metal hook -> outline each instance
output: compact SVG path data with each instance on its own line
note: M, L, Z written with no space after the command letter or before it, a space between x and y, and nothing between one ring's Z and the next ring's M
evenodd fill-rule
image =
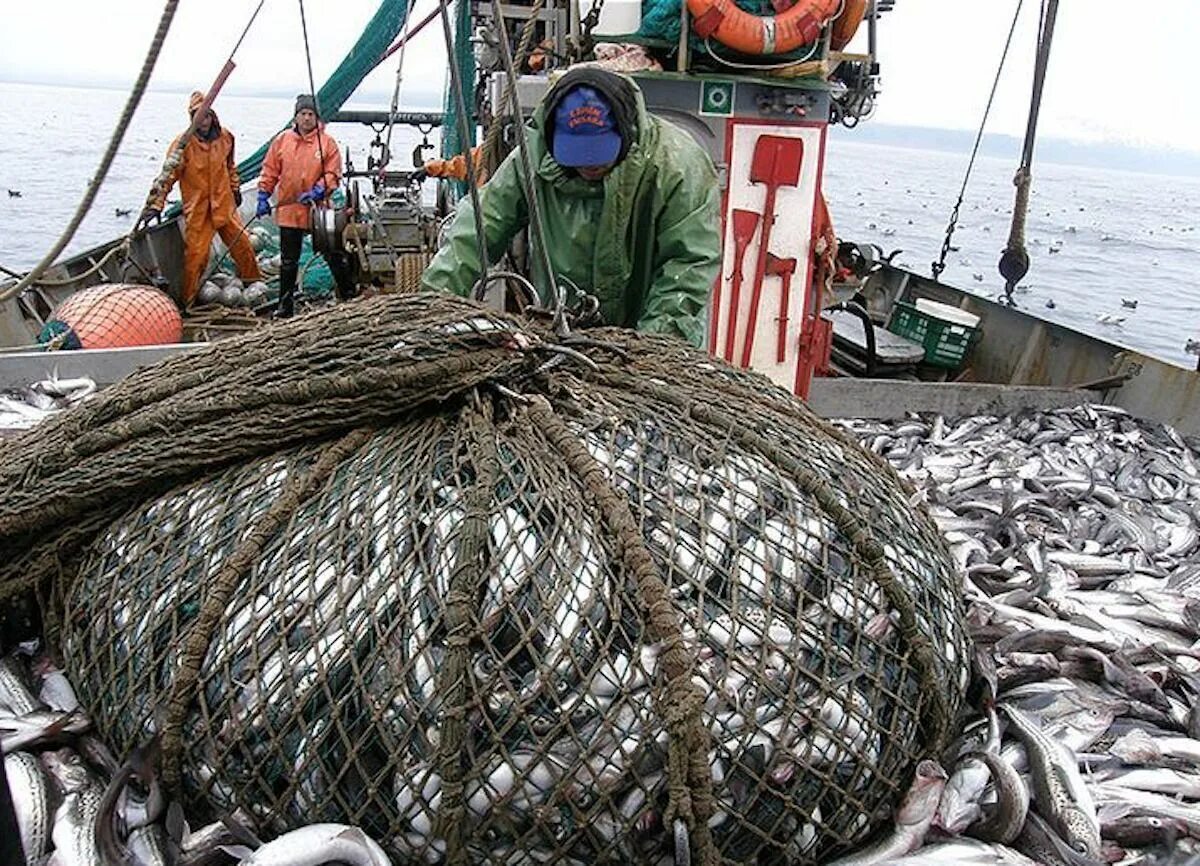
M557 366L556 360L560 364L562 359L568 359L576 362L595 372L599 371L599 366L589 357L581 352L559 344L546 344L536 347L538 351L551 352L556 355L540 367L538 372Z

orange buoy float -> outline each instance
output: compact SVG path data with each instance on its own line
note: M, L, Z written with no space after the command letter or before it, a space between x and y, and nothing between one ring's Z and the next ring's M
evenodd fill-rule
M836 14L843 0L800 0L784 11L772 16L758 16L740 9L732 0L687 0L688 9L693 18L693 29L700 38L712 37L725 46L747 54L770 55L785 53L816 40L824 23Z
M830 46L833 51L840 51L852 40L866 14L867 0L845 0L843 10L834 22L831 33Z
M72 295L56 309L46 329L51 333L63 333L63 326L76 338L66 343L86 349L116 348L177 343L182 340L182 320L178 307L168 295L150 286L133 284L101 284L80 291ZM56 329L50 329L56 322L62 324Z

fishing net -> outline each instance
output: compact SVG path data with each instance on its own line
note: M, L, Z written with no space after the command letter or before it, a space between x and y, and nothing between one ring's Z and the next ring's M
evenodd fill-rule
M170 297L153 287L131 284L101 284L75 293L57 308L39 336L39 342L67 348L100 349L179 343L182 337L182 320L177 307Z
M121 753L159 732L164 776L198 821L243 808L267 835L316 820L360 824L404 863L659 863L687 839L697 862L812 863L860 843L888 819L920 759L941 751L963 698L969 669L958 582L940 536L891 469L759 376L730 368L671 339L602 328L560 341L540 322L501 316L455 298L387 296L254 332L142 371L20 441L0 464L0 597L33 588L74 683L103 736Z

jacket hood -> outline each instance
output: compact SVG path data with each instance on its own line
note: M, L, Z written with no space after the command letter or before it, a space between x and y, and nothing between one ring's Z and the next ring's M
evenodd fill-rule
M649 128L643 96L632 78L593 66L581 66L570 70L555 83L534 113L533 126L541 130L547 153L553 153L554 124L552 120L555 110L569 91L578 86L588 86L600 92L613 107L613 112L622 140L622 146L617 159L618 164L624 160L633 146L640 143Z

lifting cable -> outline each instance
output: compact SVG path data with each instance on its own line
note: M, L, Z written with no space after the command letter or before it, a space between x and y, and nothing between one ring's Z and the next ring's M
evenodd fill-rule
M528 144L523 112L517 89L517 77L500 0L491 0L492 12L499 35L500 52L507 78L506 96L517 127L517 147L520 161L518 175L521 179L529 213L529 226L533 242L541 258L546 280L551 294L554 328L557 336L566 337L568 330L565 314L565 292L556 279L547 245ZM468 165L473 161L468 156Z
M55 261L72 238L89 210L109 170L147 86L178 6L179 0L167 0L141 70L128 99L99 166L69 224L53 247L39 263L13 286L0 292L0 301L5 301L17 296L27 288L37 282L39 278Z
M515 89L515 80L507 79L501 100L501 106L495 108L493 122L488 128L482 151L482 160L489 172L494 172L501 161L500 152L500 136L503 125L497 121L505 103L510 102ZM528 16L522 30L518 44L515 65L519 67L524 65L531 51L533 38L538 18L545 4L545 0L535 0L527 12ZM518 131L523 125L523 117L517 117ZM507 35L507 27L502 27L502 34Z
M955 230L968 185L1000 79L1022 8L1023 0L1017 0L1016 8L1000 61L974 145L957 201L952 211L938 261L931 263L932 278L938 281L946 266L946 258L950 251L952 237Z
M1025 228L1032 178L1031 167L1036 136L1036 131L1059 0L1043 0L1039 22L1037 48L1031 101L1021 160L1013 181L1016 191L1009 237L998 264L998 270L1005 280L1005 304L1015 306L1013 292L1017 283L1028 272L1030 261L1025 244Z
M380 168L381 177L391 159L391 143L396 117L399 107L399 98L402 84L406 50L409 39L407 32L400 43L399 57L387 125L384 147L382 164ZM405 15L406 23L411 15L415 0L407 0Z

